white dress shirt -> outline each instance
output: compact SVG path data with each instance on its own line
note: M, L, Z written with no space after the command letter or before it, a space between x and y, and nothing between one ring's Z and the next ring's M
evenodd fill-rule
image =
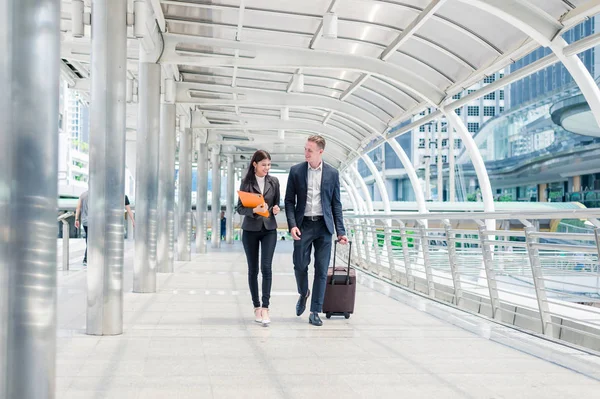
M256 176L256 179L261 193L264 194L265 180L265 176L259 177L260 176Z
M308 163L307 188L307 201L304 216L322 216L323 214L321 198L321 185L322 179L323 162L314 170Z

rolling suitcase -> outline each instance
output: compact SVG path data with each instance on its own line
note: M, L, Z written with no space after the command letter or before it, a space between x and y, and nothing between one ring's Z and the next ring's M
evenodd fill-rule
M356 288L356 279L355 270L350 267L350 261L352 244L349 240L349 250L348 263L346 267L335 267L338 241L335 241L333 259L333 266L328 269L327 281L323 306L323 311L328 319L333 315L343 315L347 320L354 311Z

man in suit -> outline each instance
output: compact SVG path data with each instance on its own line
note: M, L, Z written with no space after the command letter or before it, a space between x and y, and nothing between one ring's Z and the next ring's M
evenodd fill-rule
M308 287L308 268L312 248L314 247L314 261L315 274L313 284L309 323L316 326L323 325L319 315L322 309L332 244L332 235L336 234L340 244L348 243L343 222L342 205L340 199L340 184L338 170L322 161L322 156L326 145L324 137L316 135L308 138L304 149L306 162L295 165L290 169L285 198L285 209L289 229L294 241L293 261L299 297L296 307L296 313L299 317L305 310L310 291Z

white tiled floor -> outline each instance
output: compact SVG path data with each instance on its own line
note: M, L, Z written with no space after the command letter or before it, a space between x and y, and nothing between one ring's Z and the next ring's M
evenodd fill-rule
M600 382L556 365L488 340L381 294L365 286L358 286L355 314L348 320L341 318L326 320L320 329L307 324L307 315L295 317L296 290L291 261L291 242L280 242L276 251L271 306L272 326L264 328L253 321L253 310L247 286L245 257L239 245L223 247L206 255L193 255L192 262L177 262L174 275L160 274L157 294L131 294L132 249L128 250L126 260L124 334L119 336L94 337L85 335L85 271L66 272L59 277L59 318L57 374L57 398L312 398L592 398L600 393Z

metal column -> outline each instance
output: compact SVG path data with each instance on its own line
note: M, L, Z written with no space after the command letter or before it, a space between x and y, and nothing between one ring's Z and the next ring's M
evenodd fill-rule
M151 293L156 292L156 268L157 224L158 172L160 120L160 93L161 71L160 65L155 63L139 62L139 99L137 132L136 187L136 202L135 257L133 273L133 292L144 293Z
M191 261L191 236L192 214L191 206L192 158L192 129L188 128L183 128L180 123L180 135L179 158L178 213L178 219L179 221L177 247L179 261Z
M0 82L2 89L0 100L0 149L0 229L2 236L0 243L0 398L55 398L56 325L56 222L58 161L58 122L60 31L60 2L56 0L15 0L0 2Z
M221 179L220 156L218 147L214 147L211 152L212 172L212 201L211 205L212 215L212 227L211 242L213 248L219 248L221 243L220 230L220 193Z
M208 145L200 142L197 163L197 191L196 222L196 253L207 253L207 208L208 174Z
M110 335L121 334L123 329L123 280L124 224L123 211L124 207L126 108L126 76L127 26L126 22L127 4L121 0L93 0L92 7L91 76L90 151L89 225L87 287L87 333L94 335Z
M227 186L226 209L227 209L226 216L226 242L229 244L233 244L233 225L234 227L233 218L235 213L234 210L235 175L234 168L234 160L233 156L227 156Z
M159 167L158 176L158 235L157 258L157 271L164 273L172 273L174 269L174 213L175 203L174 199L175 185L175 179L174 175L175 167L176 137L176 104L164 103L161 105L160 118L159 156L158 163Z

